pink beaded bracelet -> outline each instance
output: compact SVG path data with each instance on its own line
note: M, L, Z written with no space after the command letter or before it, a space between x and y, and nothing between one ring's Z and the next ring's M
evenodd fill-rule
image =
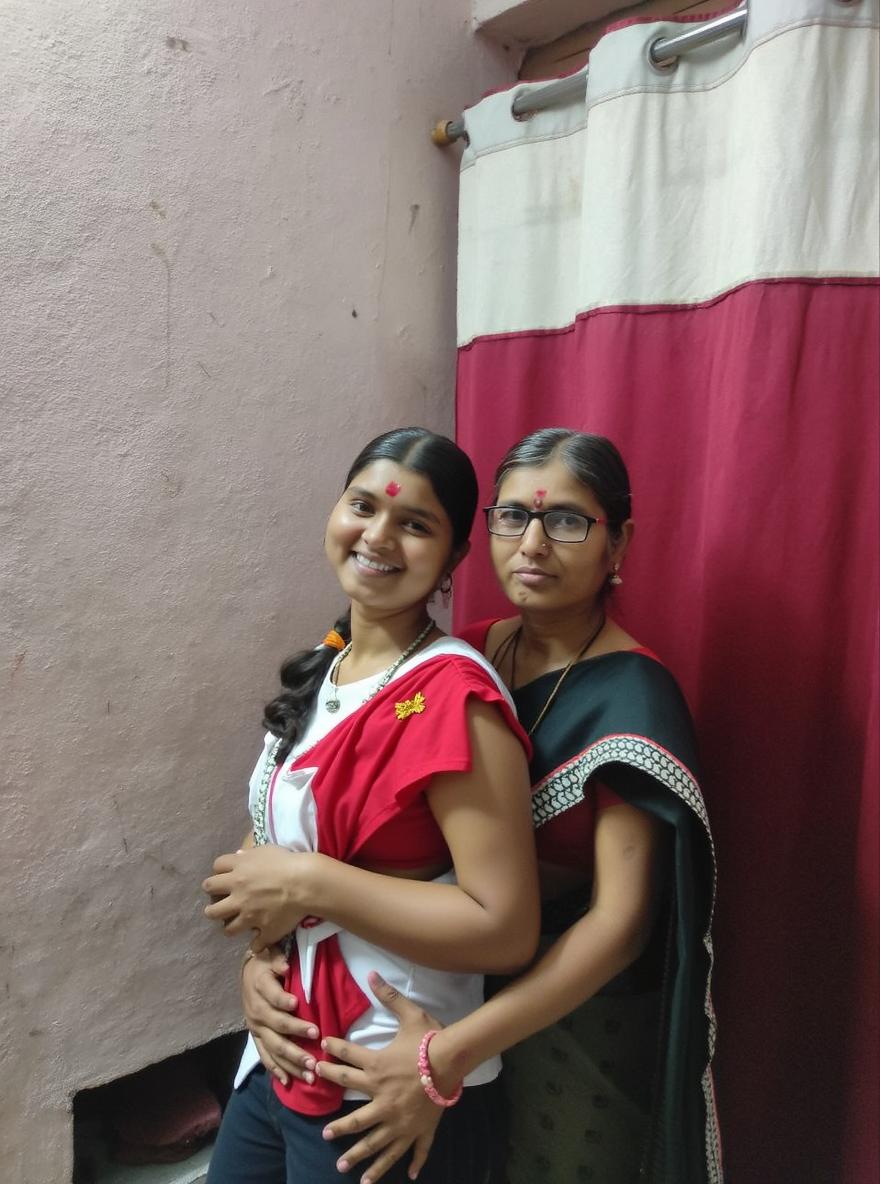
M424 1035L420 1043L418 1058L418 1068L420 1076L420 1082L428 1098L437 1105L446 1108L450 1107L456 1104L462 1096L463 1088L463 1082L458 1085L450 1097L445 1097L438 1092L433 1081L428 1053L429 1045L433 1037L438 1034L436 1030L429 1030Z

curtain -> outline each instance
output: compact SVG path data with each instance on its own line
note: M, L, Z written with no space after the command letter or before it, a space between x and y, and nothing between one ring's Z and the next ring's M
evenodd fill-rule
M621 447L633 481L636 530L614 611L641 642L655 649L679 678L696 718L719 858L714 995L719 1019L716 1079L728 1180L734 1184L874 1184L878 1159L878 748L878 283L878 0L750 0L747 32L686 55L673 70L656 70L646 59L649 41L682 31L682 23L624 21L605 36L590 55L587 98L516 121L509 106L524 85L488 97L467 112L460 200L457 438L476 461L484 504L490 504L493 468L509 444L540 426L561 425L608 435ZM480 541L456 578L456 623L506 612Z

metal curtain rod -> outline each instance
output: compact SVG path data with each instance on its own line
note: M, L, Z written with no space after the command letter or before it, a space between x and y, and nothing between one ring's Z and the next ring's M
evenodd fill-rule
M715 19L701 23L673 37L656 39L649 44L647 51L649 63L657 69L670 69L681 55L697 48L733 34L741 34L747 24L748 4L744 2L740 7ZM556 105L571 99L584 97L587 87L587 71L583 70L537 89L524 92L516 96L511 106L513 116L521 116ZM433 142L443 147L467 135L463 116L457 120L437 122L431 134Z

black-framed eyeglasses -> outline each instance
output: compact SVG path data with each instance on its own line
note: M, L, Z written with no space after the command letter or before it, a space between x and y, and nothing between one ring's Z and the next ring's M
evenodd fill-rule
M534 511L519 507L501 505L484 507L488 531L492 534L503 537L519 537L525 533L533 519L540 520L545 534L549 539L559 542L581 542L586 540L593 525L607 524L607 520L562 509L542 511Z

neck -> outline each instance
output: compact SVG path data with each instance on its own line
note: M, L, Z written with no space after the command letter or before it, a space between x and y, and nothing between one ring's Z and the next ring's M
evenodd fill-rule
M351 661L359 666L391 661L408 647L429 622L429 616L425 603L420 603L401 611L392 613L373 613L356 604L352 604L351 621Z
M597 600L575 611L569 607L564 610L541 612L526 609L521 612L522 631L519 652L541 662L546 662L548 666L563 665L579 651L588 637L598 628L604 612L601 602Z

